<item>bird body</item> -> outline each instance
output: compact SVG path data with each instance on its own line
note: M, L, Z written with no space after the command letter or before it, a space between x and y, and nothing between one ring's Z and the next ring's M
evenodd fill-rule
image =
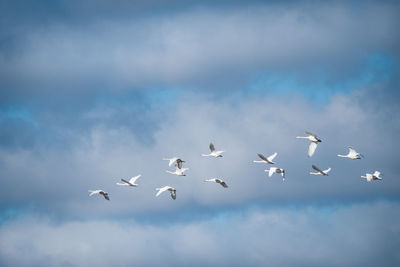
M99 194L103 195L103 196L106 200L110 200L109 197L108 193L102 190L88 190L89 194L90 192L89 196L91 196L95 194Z
M296 138L301 139L307 139L311 142L309 146L308 153L308 157L312 157L317 147L317 144L320 142L322 142L316 135L310 132L306 131L306 134L308 134L308 136L296 136Z
M129 186L136 187L139 185L135 183L137 179L141 177L141 174L138 175L134 177L133 177L128 181L122 178L121 181L124 183L121 183L117 182L116 184L120 186Z
M262 159L260 160L253 160L254 163L262 163L271 164L275 164L275 162L273 162L273 159L277 156L277 152L275 152L275 153L268 157L267 158L261 154L256 154Z
M354 160L355 159L362 159L360 158L364 156L363 155L357 152L353 147L349 146L348 147L349 151L347 155L341 155L339 154L336 156L340 157L352 159Z
M365 176L361 176L361 178L364 178L369 182L373 180L382 180L382 177L380 177L380 174L382 174L378 171L376 171L372 174L367 173Z
M275 173L281 174L281 175L283 179L284 182L285 180L285 173L284 169L275 167L271 167L270 169L267 169L263 171L268 172L268 176L270 177Z
M213 178L204 180L206 182L212 182L219 183L222 187L227 188L228 186L224 181L218 178Z
M323 171L319 169L319 168L314 165L312 165L312 168L318 172L314 173L316 172L310 172L310 174L315 175L319 175L328 176L328 172L332 169L330 168L329 168Z
M183 162L186 162L181 159L177 157L172 157L174 158L163 158L163 160L167 160L169 161L168 165L171 166L176 162L177 165L180 166L180 169Z
M162 193L166 191L170 191L171 196L175 201L176 197L176 189L170 186L165 186L161 188L157 188L155 189L159 192L156 193L156 197L157 197Z
M175 172L172 172L167 170L166 172L172 174L179 176L185 176L187 175L183 173L187 170L189 170L189 168L180 168L177 166L176 165Z
M207 157L211 156L209 157L214 157L219 158L217 157L222 157L222 155L221 154L226 151L217 151L212 143L211 142L209 146L211 153L207 154L201 154L201 156Z

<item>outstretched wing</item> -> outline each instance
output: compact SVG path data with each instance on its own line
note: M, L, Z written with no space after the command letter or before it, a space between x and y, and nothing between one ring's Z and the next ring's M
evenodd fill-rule
M105 197L104 198L107 200L110 200L108 195L109 194L103 191L98 192Z
M227 188L228 187L226 183L223 181L221 181L220 184L225 188Z
M271 177L274 172L274 168L270 168L269 171L269 177Z
M275 153L268 157L268 161L272 162L273 159L277 156L277 152L275 152Z
M182 168L182 163L186 161L180 160L182 159L177 159L176 162L175 166L180 169Z
M129 183L134 184L135 184L136 180L141 177L141 174L140 174L136 176L131 178L129 182Z
M317 143L315 142L311 142L309 146L308 153L308 157L312 157L312 156L314 153L317 147Z
M127 184L132 184L130 182L122 178L121 177L121 181L122 181Z
M215 148L213 144L211 143L210 143L209 147L212 153L214 150L215 152Z
M316 138L317 138L316 135L310 132L306 131L305 133L309 135L314 136Z
M380 174L380 172L379 171L375 171L373 175L374 176L378 177Z
M170 191L171 193L172 200L173 198L175 201L176 197L176 190L172 190Z
M312 168L318 172L322 174L324 173L319 169L319 168L314 165L312 165Z
M164 187L163 188L159 188L155 189L158 190L158 191L156 195L157 198L161 193L162 193L168 189L168 187Z
M258 155L262 160L267 161L269 160L264 156L263 155L258 153L257 155Z
M331 170L331 168L329 168L323 171L327 176L327 172L328 174Z

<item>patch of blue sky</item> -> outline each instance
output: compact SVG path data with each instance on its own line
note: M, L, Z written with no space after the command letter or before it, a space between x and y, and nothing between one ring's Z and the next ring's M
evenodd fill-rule
M39 123L33 118L32 112L31 112L25 107L12 106L8 106L4 108L0 108L0 123L2 120L9 119L17 119L22 120L29 123L31 125L36 129L40 128L39 127Z
M347 94L376 82L387 82L394 77L396 70L396 66L394 57L380 53L374 53L367 57L365 62L356 75L342 80L332 81L328 71L323 69L313 70L312 77L305 82L300 78L301 74L294 72L285 73L275 72L260 72L249 86L248 91L250 94L261 95L259 94L278 95L286 95L294 92L299 94L318 103L324 104L329 102L331 97L338 93Z

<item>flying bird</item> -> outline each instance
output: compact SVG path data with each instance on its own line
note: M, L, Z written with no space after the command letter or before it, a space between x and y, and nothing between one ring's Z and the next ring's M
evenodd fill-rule
M339 154L336 156L340 157L352 159L354 160L355 159L362 159L360 158L364 156L363 155L357 152L353 147L349 146L348 147L349 151L347 155L341 155Z
M376 171L372 174L366 173L366 176L361 176L361 178L365 178L369 183L372 180L382 180L382 176L381 178L380 175L381 173L378 171Z
M163 158L163 160L167 160L169 161L168 165L171 166L176 162L176 164L180 166L181 169L181 167L183 162L186 162L181 159L177 157L172 157L174 158Z
M310 172L310 174L315 175L319 175L328 176L328 172L332 169L330 168L329 168L323 171L319 169L319 168L314 165L312 165L312 168L318 172L314 173L316 172Z
M139 185L135 183L137 179L141 177L141 174L138 175L134 177L133 177L128 181L124 179L122 179L120 180L124 183L121 183L117 182L116 184L120 186L131 186L136 187Z
M285 173L284 169L275 167L272 167L269 169L264 170L266 173L267 171L270 178L273 174L274 173L276 173L281 174L281 175L283 179L284 182L285 180Z
M172 174L179 176L185 176L187 175L183 173L187 170L189 170L189 168L179 168L179 165L176 165L175 168L175 172L172 172L167 170L166 172Z
M256 154L262 159L260 160L253 160L254 163L260 163L275 164L275 162L271 161L277 156L277 152L276 152L267 158L261 154Z
M89 194L90 192L89 196L91 196L95 194L99 194L103 195L103 196L106 200L110 200L109 197L108 193L102 190L88 190Z
M312 157L317 147L317 144L320 142L322 142L316 135L310 132L306 131L306 134L308 134L308 136L298 136L295 138L302 139L307 139L311 141L311 142L309 146L308 153L308 157Z
M216 157L221 157L223 156L221 154L226 151L216 151L214 146L211 142L209 146L209 147L211 151L211 153L209 154L201 154L201 156L206 156L204 157L208 156L215 157L218 158Z
M228 186L224 181L218 178L213 178L204 180L206 182L213 182L218 183L225 188L229 187Z
M156 197L157 197L162 193L166 191L170 191L171 196L175 201L176 197L176 189L170 186L165 186L161 188L157 188L155 189L159 191L157 192Z

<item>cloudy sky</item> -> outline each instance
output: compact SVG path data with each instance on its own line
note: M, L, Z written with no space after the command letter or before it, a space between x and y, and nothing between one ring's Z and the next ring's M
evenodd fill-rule
M395 266L400 264L400 169L398 157L400 129L399 20L400 4L396 1L228 1L63 1L0 1L0 266L205 266ZM263 166L253 163L259 152L267 156L277 151L276 166L286 169L286 182L276 174L268 179ZM185 178L165 173L169 169L162 157L181 156L189 169ZM308 141L294 138L307 130L316 133L323 140L312 158L307 157ZM142 173L137 189L115 186L120 178L128 178ZM366 157L361 160L338 159L337 154L346 154L350 144ZM199 155L207 152L210 141L225 152L222 158L204 158ZM167 193L155 198L155 187L172 186L178 191L174 202ZM323 169L331 167L333 171L326 177L308 175L312 163ZM383 180L368 183L359 176L376 171L382 171ZM106 201L100 196L88 197L89 189L103 189L109 193L111 201ZM230 186L226 189L203 179L220 176Z

